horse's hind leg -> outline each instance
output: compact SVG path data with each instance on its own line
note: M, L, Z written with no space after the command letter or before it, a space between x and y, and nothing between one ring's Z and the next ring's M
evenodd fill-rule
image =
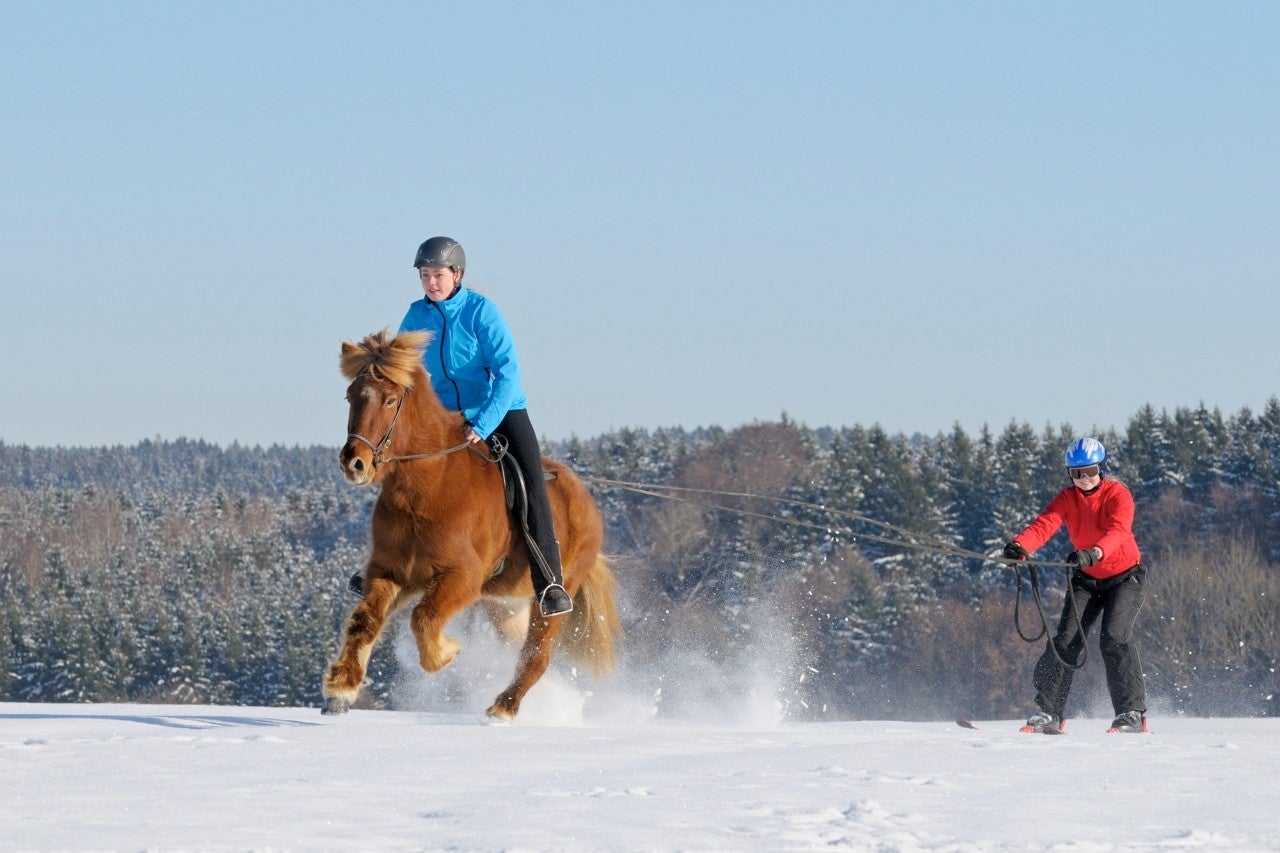
M511 683L495 700L486 713L489 717L512 721L518 712L522 700L529 690L545 673L548 667L555 636L564 621L560 617L544 618L536 615L531 617L525 642L520 652L515 675Z
M321 713L330 714L345 713L355 700L365 676L367 664L374 644L382 630L387 616L397 601L401 590L399 585L387 578L379 578L368 582L364 598L348 619L344 631L345 641L339 655L329 667L323 680L322 691L326 701Z
M527 598L511 599L482 598L479 603L499 637L512 647L521 646L527 635L531 603Z

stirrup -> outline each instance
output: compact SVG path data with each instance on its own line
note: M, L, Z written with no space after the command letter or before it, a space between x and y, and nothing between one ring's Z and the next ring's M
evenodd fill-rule
M543 617L549 617L571 612L573 608L573 601L563 586L556 583L547 586L540 595L538 603L540 612Z

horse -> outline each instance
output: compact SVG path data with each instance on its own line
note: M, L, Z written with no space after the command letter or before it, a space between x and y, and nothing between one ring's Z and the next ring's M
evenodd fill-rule
M466 442L463 414L446 409L433 391L421 358L429 332L404 332L393 336L386 329L357 343L344 341L339 365L348 385L348 437L338 456L345 479L358 486L381 485L371 520L371 553L363 573L363 597L345 622L343 646L323 677L324 714L344 714L356 700L373 647L390 615L414 602L409 621L423 670L433 674L453 663L462 645L443 631L450 618L479 601L500 634L513 611L511 599L533 600L528 553L517 521L507 509L502 476L489 444ZM562 555L563 582L575 605L570 613L543 618L535 605L529 607L514 677L485 713L496 721L513 721L527 692L547 671L553 650L562 647L570 659L588 666L598 678L613 669L615 640L621 632L614 599L616 581L603 548L603 525L599 509L584 483L564 464L543 458L553 520Z

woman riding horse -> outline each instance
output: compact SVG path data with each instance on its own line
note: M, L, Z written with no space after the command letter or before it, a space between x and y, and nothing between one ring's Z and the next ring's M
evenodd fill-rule
M349 380L349 437L338 457L346 477L352 484L381 486L371 522L371 555L363 573L363 597L347 621L344 646L324 678L325 713L344 713L358 695L372 647L389 615L415 601L409 621L424 669L432 673L452 663L461 645L442 631L453 615L481 599L532 599L530 575L533 548L519 533L519 522L507 511L501 474L487 447L464 439L464 414L446 409L434 393L420 359L430 334L410 331L393 337L385 332L342 347L342 370ZM583 482L561 463L541 459L537 480L550 475L548 523L560 533L564 556L564 586L576 605L567 616L544 617L531 609L514 679L487 711L492 718L512 719L524 695L545 671L558 636L572 658L590 664L598 676L610 670L619 624L613 598L614 579L602 551L603 525L598 508ZM495 623L508 608L487 608Z
M514 343L507 324L493 302L462 285L467 263L462 246L449 237L433 237L420 244L414 260L425 296L411 304L400 326L400 332L422 330L434 333L422 357L436 394L447 408L465 413L464 436L471 443L494 440L496 449L504 445L523 475L527 500L527 522L532 541L531 578L542 616L553 616L572 611L572 600L563 587L561 560L541 468L541 452L527 410ZM352 588L360 589L360 582L353 577Z

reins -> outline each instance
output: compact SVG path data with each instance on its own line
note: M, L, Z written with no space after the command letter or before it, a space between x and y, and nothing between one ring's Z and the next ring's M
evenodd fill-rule
M421 453L387 456L385 452L391 441L405 400L408 396L410 390L406 388L400 398L391 422L384 436L376 445L362 435L355 433L348 433L348 439L354 439L363 443L372 450L372 465L375 470L381 465L387 462L422 460L442 457L469 448L488 463L496 463L507 453L507 443L502 436L493 436L494 444L487 453L475 448L474 443L468 440L441 450Z
M1014 606L1014 623L1019 637L1028 643L1035 642L1050 633L1049 622L1042 598L1038 568L1076 569L1072 563L1041 560L1018 560L979 553L851 510L843 510L801 500L752 494L656 484L647 484L581 475L579 479L607 488L613 488L662 499L692 503L711 509L822 531L831 535L844 534L852 541L863 540L940 555L980 560L1014 568L1017 585ZM885 531L893 536L856 532L848 527L838 529L792 517L767 514L728 506L709 500L697 499L694 495L766 501L793 507L805 508L832 516L847 518ZM1028 638L1021 627L1020 607L1023 585L1021 570L1024 564L1028 570L1032 597L1041 622L1039 633ZM1068 580L1067 591L1077 629L1084 634L1072 584ZM1084 666L1085 656L1076 664L1065 661L1053 641L1047 643L1061 664L1076 670Z

